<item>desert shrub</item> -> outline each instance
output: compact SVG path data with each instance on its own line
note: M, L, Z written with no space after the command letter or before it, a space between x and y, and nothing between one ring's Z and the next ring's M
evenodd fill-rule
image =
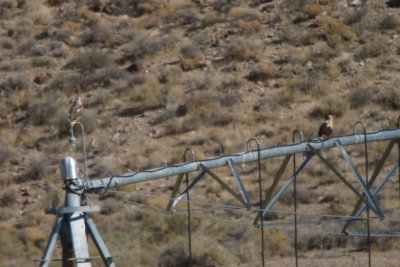
M382 58L377 65L377 68L388 71L396 71L400 70L400 64L399 60L395 57L391 56L386 56Z
M216 88L217 91L220 91L225 93L229 92L233 90L239 90L243 84L242 80L234 77L228 77L221 81L221 82Z
M262 28L262 24L257 20L246 21L242 19L239 19L233 23L233 24L236 30L237 29L240 34L249 35L253 34L260 31Z
M26 60L19 59L16 59L12 60L5 60L0 62L0 70L3 71L18 71L26 69L28 65Z
M16 73L12 73L5 76L5 77L0 84L0 92L7 92L23 90L27 90L29 87L29 82L26 76L22 74Z
M165 104L166 100L166 93L163 89L158 83L158 81L153 80L149 80L149 81L141 85L136 87L133 93L132 99L138 103L142 108L147 109L155 109L160 107Z
M43 56L41 57L36 57L31 60L32 67L48 67L46 68L53 67L55 65L54 61L51 57Z
M198 58L188 59L182 58L180 61L180 65L182 70L185 71L190 71L201 68L205 66L204 62L200 59Z
M200 17L198 13L197 14L197 9L191 4L182 3L174 6L170 6L163 15L163 21L166 23L172 23L178 25L193 25L197 23L200 19Z
M29 104L28 109L29 118L30 120L33 124L38 126L46 124L53 118L54 114L56 114L59 107L59 103L57 102L55 97L52 95L47 95L49 96L42 97L35 100Z
M100 87L106 88L112 86L113 82L113 81L120 80L125 80L129 81L129 76L127 72L123 70L113 66L109 67L95 70L94 72L87 75L85 77L81 82L81 87L83 88L87 88L84 90L88 90L96 88L102 88Z
M11 38L7 37L0 37L0 47L4 49L13 50L15 49L17 45L15 41Z
M350 107L353 108L358 108L367 105L372 101L373 101L374 93L374 88L370 87L366 88L360 87L362 88L356 88L351 91L350 94L349 101L350 99Z
M2 141L0 141L0 166L4 165L5 163L6 162L10 160L13 156L13 151L9 146L9 145Z
M240 6L235 6L237 7L232 7L229 12L229 16L234 20L238 20L251 21L257 20L258 18L257 14L253 9Z
M8 207L15 203L16 196L16 192L14 190L10 190L3 193L0 198L0 206L3 207Z
M323 37L320 32L319 32L315 29L305 29L301 27L299 27L292 25L294 26L288 27L284 27L283 29L279 30L277 35L279 39L279 42L286 42L295 46L300 46L313 44L319 40Z
M110 27L103 24L91 24L90 27L84 30L81 36L81 39L82 45L87 45L100 43L104 44L108 43L108 42L112 36L112 32Z
M44 177L47 165L47 160L42 152L34 151L27 156L25 163L25 173L24 175L19 182L22 182L28 180L38 180Z
M318 75L314 77L312 76L308 78L299 85L298 90L303 93L314 96L318 97L323 96L326 92L328 85L328 83Z
M248 39L248 38L239 37L233 40L227 48L225 54L225 59L231 60L244 61L254 60L257 61L261 54L261 45L257 42L253 40Z
M344 13L344 20L343 20L345 24L350 25L355 24L361 21L367 13L365 9L359 9Z
M197 45L193 43L188 43L190 44L185 44L185 45L181 47L180 51L181 55L185 58L189 58L191 59L196 58L199 54L199 49Z
M63 91L66 95L71 95L77 93L82 80L81 75L77 73L74 71L63 71L56 76L49 86L50 89L53 90Z
M82 52L81 53L74 57L70 60L67 63L64 67L66 69L78 69L82 71L86 71L90 72L100 68L108 67L112 65L112 60L109 55L109 54L102 51L96 50L92 50L88 51Z
M184 84L185 88L189 91L193 91L209 89L212 86L214 79L213 75L209 73L199 72L192 72L194 73L190 73L190 74L184 82Z
M325 98L319 105L315 107L310 111L308 115L312 118L316 118L320 119L325 117L325 115L331 114L335 116L336 117L341 117L346 111L348 107L348 103L344 98L340 97L328 97L330 98Z
M377 36L374 37L370 36L366 36L362 38L364 39L365 37L366 42L363 46L357 49L354 54L354 57L356 61L360 61L364 60L368 58L373 58L386 53L389 49L391 47L386 45L388 45L386 41L384 36L380 36L381 38Z
M396 110L400 108L400 92L397 88L391 87L387 88L384 88L380 90L376 96L376 100L380 105Z
M21 229L17 234L18 239L27 245L32 244L36 246L37 247L42 248L44 245L46 241L47 237L45 233L40 228L36 227L26 227L28 228Z
M176 44L176 38L171 34L162 34L151 36L142 32L137 32L137 35L135 39L121 47L123 54L120 60L119 60L121 64L127 61L132 61L145 58L143 57L172 49Z
M310 0L285 0L281 2L281 7L286 8L288 8L292 10L301 10L306 5L316 1Z
M61 5L65 3L65 0L47 0L47 4L50 6L57 6Z
M382 20L382 21L379 26L380 26L381 29L385 30L389 30L398 28L400 25L400 19L399 15L395 14L387 14Z
M329 46L332 47L336 47L344 41L350 41L356 38L357 35L350 26L347 25L343 22L326 15L318 15L315 20L317 26L321 28Z
M265 64L267 63L263 63L255 66L255 68L248 74L246 78L254 82L261 81L265 81L274 77L278 70L278 66L273 63Z
M317 3L312 3L314 4L307 4L303 6L302 11L304 13L311 18L315 18L318 15L324 11L324 9L321 5Z

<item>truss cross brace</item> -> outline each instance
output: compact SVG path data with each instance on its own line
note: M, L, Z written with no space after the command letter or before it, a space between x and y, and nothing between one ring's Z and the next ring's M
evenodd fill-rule
M381 159L377 165L373 174L369 180L368 184L368 188L371 188L373 183L374 183L380 172L390 153L395 143L395 139L392 139L389 144L384 153ZM360 197L355 207L350 216L355 216L358 210L359 210L363 203L363 199L365 198L365 195L364 195ZM346 224L342 230L342 232L346 232L347 224Z
M266 195L266 196L261 205L262 209L264 209L269 202L273 194L284 171L285 170L292 155L287 155L283 161L275 177L273 182ZM259 218L260 220L260 212L258 212L255 221L254 220L253 224L258 227L260 226Z
M377 211L377 215L379 219L383 219L384 217L383 213L382 212L371 193L367 187L356 167L353 163L350 157L344 148L341 144L339 140L336 140L335 143L352 172L355 177L359 183L368 199L369 202L373 209Z
M167 206L167 210L169 213L173 213L177 205L187 193L191 189L207 174L209 175L234 197L244 205L248 210L251 209L251 203L249 199L248 195L244 188L243 184L233 162L229 163L228 164L239 188L240 194L238 194L228 185L219 177L213 172L200 163L199 165L202 170L200 173L187 187L179 196L175 198L176 195L182 182L183 174L179 175L176 182L169 202Z
M322 156L320 152L314 149L313 146L309 145L309 147L312 152L313 153L318 156L323 163L342 181L347 187L359 197L361 201L365 201L370 207L374 212L374 213L378 214L378 213L374 208L368 201L369 200L365 198L365 195L362 195L346 178L342 175L340 173L333 165Z
M389 179L395 171L399 166L399 162L396 162L391 168L384 178L382 180L377 186L377 187L372 193L372 194L374 197L378 194ZM362 203L361 207L358 208L358 209L352 217L360 218L361 213L365 210L367 206L366 207L365 203ZM347 233L347 228L357 220L355 219L353 220L349 220L345 225L342 231L342 233Z
M298 175L304 168L311 159L313 156L313 154L311 153L307 153L306 158L303 162L298 168L295 172L289 179L282 187L280 190L265 207L266 208L263 208L261 217L263 220L266 216L266 215L272 207L277 201L280 197L287 189L292 182L296 179ZM261 222L257 222L256 226L260 226L260 223L263 223Z

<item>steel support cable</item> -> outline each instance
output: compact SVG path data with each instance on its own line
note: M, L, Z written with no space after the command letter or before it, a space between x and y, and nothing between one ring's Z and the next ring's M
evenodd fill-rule
M253 229L255 229L254 225L237 221L226 219L221 219L217 217L213 216L192 216L194 219L211 221L235 225L246 227ZM361 236L366 235L361 233L352 233L348 234L340 232L328 231L319 231L314 229L312 230L303 230L298 234L305 236L311 234L334 235L345 237ZM141 203L137 202L127 201L129 203L133 204L137 204L145 208L149 208L150 210L159 214L160 212L165 216L167 216L162 208L159 208ZM388 233L382 234L378 234L372 233L371 236L376 237L396 237L400 238L400 235ZM283 231L289 232L293 232L294 230L290 225L290 228L276 227L270 226L269 229L279 229ZM186 216L188 214L177 211L175 214L179 216ZM393 232L396 233L398 232Z
M233 225L238 225L247 227L255 229L254 224L250 224L236 221L227 219L221 219L215 216L192 216L192 218L200 220L205 220L225 223ZM359 236L366 235L364 234L355 232L347 234L347 233L328 231L319 231L314 229L312 230L303 230L298 234L303 235L307 235L308 233L313 234L336 235L346 237ZM161 208L146 204L129 200L125 200L126 203L140 206L148 209L149 211L160 213L166 216L164 208ZM396 232L393 233L399 233L399 235L393 234L392 233L378 234L372 233L371 236L376 237L400 237L400 232ZM282 227L271 226L270 229L278 229L283 230L289 232L293 232L294 230L288 223L284 223L287 224ZM187 216L187 213L182 212L177 210L174 214L181 216ZM367 219L362 219L358 218L358 220L365 220ZM290 228L282 228L290 226ZM326 221L320 221L322 223ZM318 224L316 222L312 224Z
M366 185L368 186L369 181L368 180L368 166L369 168L368 159L367 139L366 125L361 121L357 121L353 126L353 132L355 135L355 130L357 125L361 125L363 128L364 138L364 142L365 162L365 175ZM371 249L370 230L369 210L369 206L368 204L366 208L367 218L367 236L368 256L368 266L371 267Z
M215 209L211 208L197 209L197 211L218 210L226 210L245 211L249 211L245 207L241 206L228 205L224 204L207 202L195 200L190 200L191 204L196 204L206 206L216 207ZM297 212L296 215L310 216L314 216L330 218L330 217L335 218L342 218L350 220L358 220L361 218L357 216L342 215L334 214L321 213L311 212ZM120 190L110 190L109 193L120 193L127 194L135 196L141 196L151 198L161 198L165 197L166 199L170 199L170 198L160 195L149 194L132 192L127 192ZM294 215L294 212L284 211L280 211L270 210L269 213L281 214L288 215ZM252 208L250 211L259 213L258 212L263 210L256 208ZM379 217L369 217L369 219L376 219ZM191 208L192 212L196 209ZM176 211L181 211L180 209ZM398 220L400 221L400 217ZM182 200L185 201L187 200Z
M295 239L294 243L295 251L295 266L297 267L298 265L298 247L297 249L298 240L297 217L297 185L296 164L296 154L293 154L293 174L294 178L293 185L294 211L294 227ZM295 143L295 139L296 135L300 136L300 142L303 142L303 134L301 130L299 129L295 129L292 133L292 142Z
M251 142L255 142L257 147L257 155L258 175L259 195L259 203L260 207L259 214L261 221L260 230L261 228L261 246L262 266L264 267L265 265L264 245L264 229L262 221L263 220L262 215L262 204L263 200L262 191L261 172L261 165L260 152L260 148L259 141L255 138L253 138L247 141L247 151L249 151L249 143Z

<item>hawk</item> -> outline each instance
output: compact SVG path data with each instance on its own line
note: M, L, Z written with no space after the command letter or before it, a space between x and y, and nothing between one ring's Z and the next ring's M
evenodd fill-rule
M83 107L82 101L80 96L77 96L74 102L70 108L69 111L69 119L68 121L70 125L71 126L76 123L79 119L82 113L84 108Z
M322 139L326 139L330 137L332 135L333 129L333 115L329 115L325 117L325 120L321 125L318 132L318 136L322 138Z

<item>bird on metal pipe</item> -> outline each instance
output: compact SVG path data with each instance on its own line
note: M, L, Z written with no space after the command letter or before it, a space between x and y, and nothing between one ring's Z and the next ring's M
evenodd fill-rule
M318 137L323 138L321 139L326 139L330 137L331 137L333 130L333 115L327 115L326 117L325 115L325 120L321 125L318 132Z
M80 117L83 112L84 109L82 101L80 96L77 96L74 102L71 106L69 110L69 115L68 122L71 128L74 124L79 121Z

